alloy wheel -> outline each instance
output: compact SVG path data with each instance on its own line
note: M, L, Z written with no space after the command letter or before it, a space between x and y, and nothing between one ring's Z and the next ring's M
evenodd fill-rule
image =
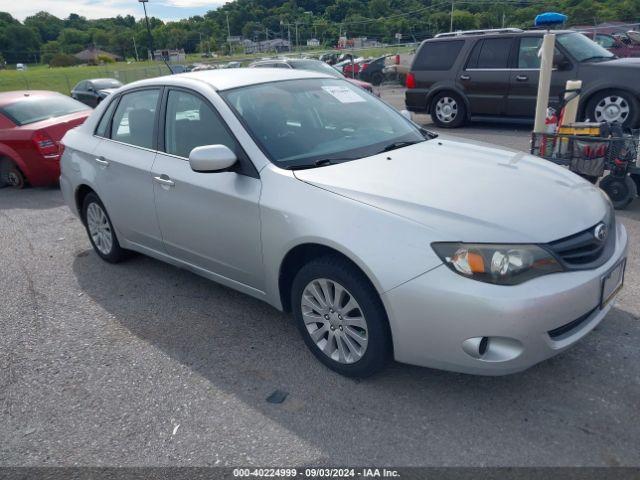
M326 356L337 362L344 364L356 363L365 353L368 342L368 327L363 311L354 296L343 286L332 280L322 278L311 281L303 291L301 302L302 316L308 333L315 344Z
M458 113L458 106L456 100L451 97L443 96L437 101L436 106L436 115L439 120L444 123L451 123L456 117Z
M603 98L596 106L594 112L595 120L598 122L606 122L610 123L617 122L621 124L625 122L630 113L630 106L626 99L620 96L615 95L611 95Z
M113 234L106 214L100 205L94 202L89 204L86 211L87 221L87 226L95 247L104 255L109 255L113 246Z

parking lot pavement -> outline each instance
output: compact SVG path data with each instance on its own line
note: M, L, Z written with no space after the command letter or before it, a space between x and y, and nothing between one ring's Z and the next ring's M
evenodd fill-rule
M530 136L533 124L521 123L515 124L510 121L499 119L492 123L482 122L474 122L462 128L456 129L439 128L433 124L429 115L423 114L412 114L413 120L423 126L442 135L449 135L466 139L498 145L505 147L529 152ZM399 110L405 109L404 98L405 88L398 85L386 84L378 88L382 98Z
M640 426L636 420L640 404L640 324L639 279L640 199L619 215L632 236L626 283L616 306L599 328L568 352L519 374L503 377L476 377L396 364L375 377L362 381L348 380L326 369L310 355L290 319L267 305L179 269L139 255L120 265L105 264L93 253L81 224L63 204L59 190L53 189L0 190L0 465L249 465L277 466L326 463L337 465L640 465ZM458 135L481 135L484 140L526 145L528 132L518 130L507 136L505 127L472 127L454 132ZM265 402L276 388L289 393L281 405Z

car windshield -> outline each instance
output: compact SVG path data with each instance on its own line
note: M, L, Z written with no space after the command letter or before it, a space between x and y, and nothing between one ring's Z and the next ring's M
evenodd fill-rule
M87 106L69 97L62 95L54 95L50 96L29 96L7 105L0 108L0 112L7 116L17 125L24 125L33 123L50 118L54 118L85 110L87 110Z
M558 43L563 47L579 62L595 59L609 58L613 58L616 56L581 33L560 34L557 38Z
M325 63L320 61L308 60L298 60L300 61L290 62L290 65L295 69L308 70L327 74L337 78L341 78L344 76L334 68Z
M103 80L97 80L93 81L93 85L96 90L111 88L117 88L123 85L122 84L122 83L117 80L113 79L107 79Z
M243 87L220 92L268 157L278 166L291 169L312 167L358 159L425 140L425 135L411 122L385 103L343 80L335 79L304 79L268 83Z

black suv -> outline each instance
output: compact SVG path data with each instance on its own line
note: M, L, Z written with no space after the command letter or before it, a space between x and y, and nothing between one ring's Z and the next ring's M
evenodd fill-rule
M513 117L525 118L534 117L539 73L539 59L537 55L545 31L536 30L504 29L449 33L424 41L418 49L406 82L405 102L408 111L430 113L435 124L444 127L458 127L472 117ZM579 118L597 121L618 122L627 127L636 127L640 120L640 58L618 58L577 31L556 31L556 45L550 95L550 106L559 106L567 80L582 80Z

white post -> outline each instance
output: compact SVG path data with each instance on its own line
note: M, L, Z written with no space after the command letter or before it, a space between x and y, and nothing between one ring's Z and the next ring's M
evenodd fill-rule
M562 117L562 125L569 125L576 122L580 96L579 94L566 103L564 110L564 114ZM565 89L566 91L564 98L566 100L576 92L574 91L580 90L582 86L582 80L567 80Z
M549 95L554 53L555 41L555 34L547 32L544 36L539 55L541 57L537 98L534 128L534 133L545 133L545 125L546 113L548 106Z

